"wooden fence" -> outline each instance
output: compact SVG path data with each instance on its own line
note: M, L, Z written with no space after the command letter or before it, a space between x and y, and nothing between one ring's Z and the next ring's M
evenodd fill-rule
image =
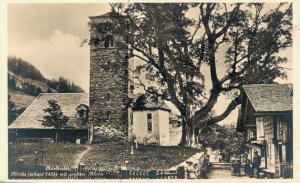
M9 176L8 174L9 179L185 179L185 171L186 171L184 167L178 167L177 170L130 170L122 168L118 170L112 170L90 169L84 168L84 166L79 165L78 168L58 167L54 167L36 166L28 165L17 163L13 164L9 164Z

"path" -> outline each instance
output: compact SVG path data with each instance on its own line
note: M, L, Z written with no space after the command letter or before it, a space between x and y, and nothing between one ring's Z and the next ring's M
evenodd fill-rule
M241 176L232 176L231 173L231 163L211 162L211 166L212 164L211 171L208 175L208 179L249 179L249 176L245 176L244 173L243 169L241 169Z
M77 156L72 167L78 167L78 164L80 164L83 157L91 148L91 146L90 145L86 145L87 148L79 154Z
M242 175L240 176L232 176L231 174L231 170L225 169L216 169L212 168L211 172L208 175L208 179L249 179L249 177L247 176Z

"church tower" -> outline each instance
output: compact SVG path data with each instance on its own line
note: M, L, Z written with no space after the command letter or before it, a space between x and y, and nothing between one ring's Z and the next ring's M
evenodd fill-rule
M124 23L125 17L120 17L119 15L110 12L103 15L90 17L90 87L90 93L89 104L90 106L89 121L91 125L91 133L89 141L99 141L111 139L118 139L123 137L127 137L128 131L127 124L128 126L128 113L127 109L128 97L128 61L126 40L124 40L124 35L120 36L121 32L123 35L128 29Z

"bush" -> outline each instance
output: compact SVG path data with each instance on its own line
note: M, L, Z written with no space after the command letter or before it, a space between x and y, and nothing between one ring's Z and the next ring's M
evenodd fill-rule
M244 150L245 138L243 133L236 132L235 126L231 125L226 125L222 126L218 125L214 125L202 131L198 138L199 138L199 143L203 145L205 147L209 147L213 149L211 150L224 150L227 155L238 154L244 153Z

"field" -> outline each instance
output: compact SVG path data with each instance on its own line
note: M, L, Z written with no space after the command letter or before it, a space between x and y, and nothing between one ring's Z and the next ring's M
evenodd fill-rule
M87 149L88 148L84 145L75 144L59 143L26 143L22 144L17 144L9 145L9 162L15 162L19 160L17 159L23 159L25 164L35 165L35 158L36 156L40 157L36 164L41 164L42 154L40 150L41 150L43 146L45 149L43 160L45 160L42 162L46 165L57 166L73 166L74 161L76 161L77 155ZM37 151L37 154L34 152Z
M195 149L184 147L170 147L148 146L139 145L138 148L133 150L133 155L131 155L131 144L118 142L113 142L107 143L88 145L55 143L41 144L19 144L9 145L9 162L15 162L19 159L23 159L25 164L35 164L34 157L36 156L34 152L41 148L44 144L45 149L44 158L44 165L74 167L79 163L83 163L88 168L110 169L114 169L124 165L128 168L133 169L167 169L177 165L199 151Z
M22 92L18 91L9 90L8 93L9 94L10 94L12 100L18 108L20 107L27 108L32 102L36 97L34 96L29 95Z

